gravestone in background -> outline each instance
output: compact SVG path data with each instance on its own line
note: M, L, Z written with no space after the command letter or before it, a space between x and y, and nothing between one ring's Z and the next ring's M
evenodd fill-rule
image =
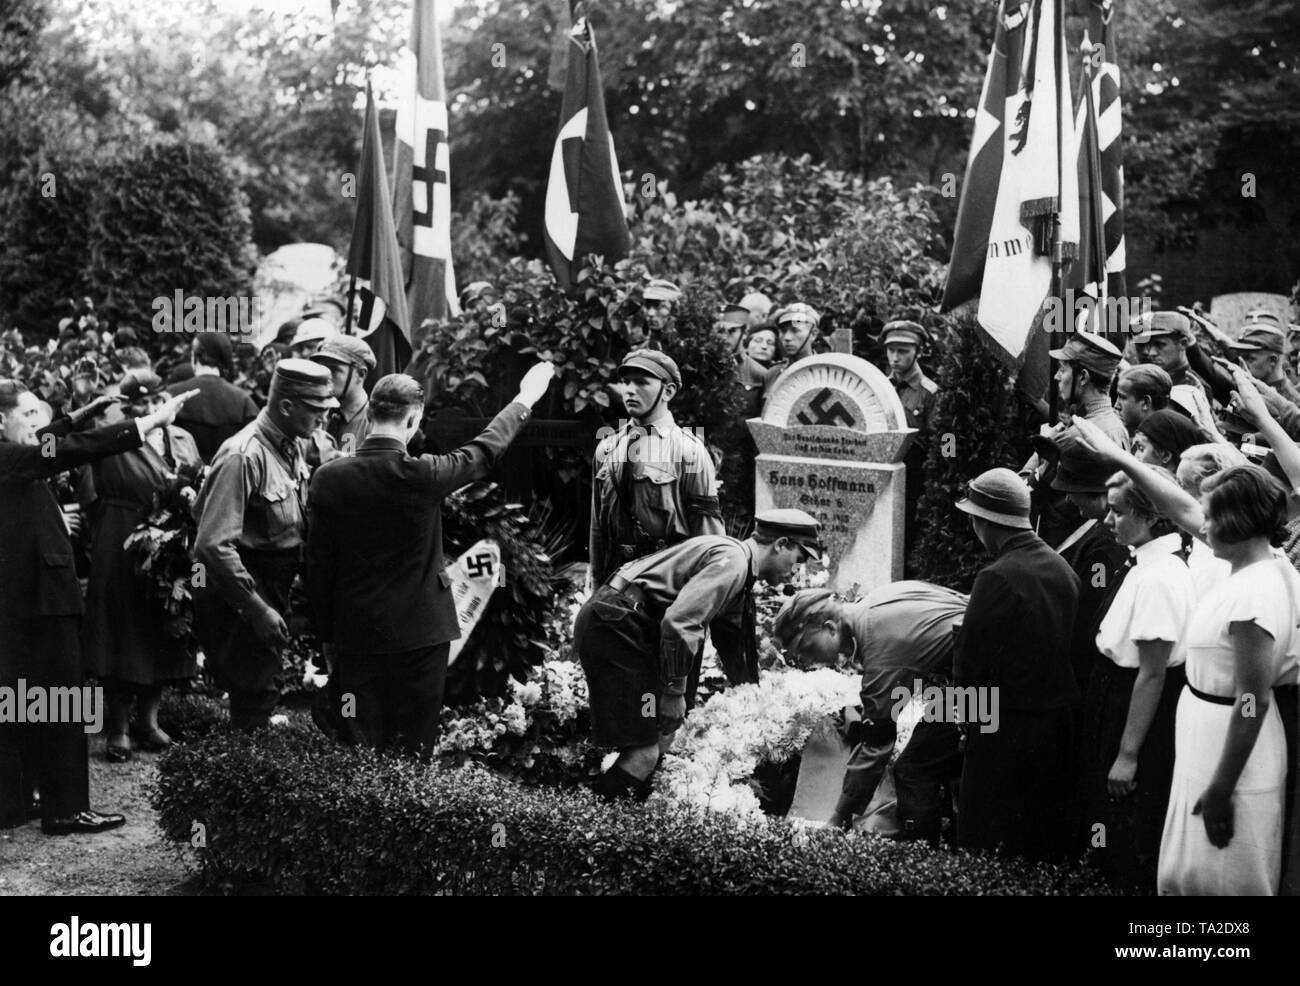
M1288 298L1284 295L1259 292L1241 292L1232 294L1214 296L1211 302L1210 316L1220 330L1238 339L1247 312L1257 309L1271 311L1279 317L1284 332L1288 324L1297 321Z
M872 364L851 355L836 353L807 357L788 367L772 387L761 417L747 422L760 452L756 462L755 512L773 508L798 508L818 518L829 557L830 587L843 591L857 583L862 593L903 577L904 467L902 460L917 430L907 426L904 409L887 377Z

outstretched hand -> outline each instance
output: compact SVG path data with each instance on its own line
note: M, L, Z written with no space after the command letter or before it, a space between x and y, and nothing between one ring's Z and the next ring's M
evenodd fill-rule
M531 408L544 396L555 374L554 364L544 360L539 362L529 369L521 382L517 399Z
M1256 386L1253 377L1240 366L1232 365L1230 369L1235 384L1230 403L1230 410L1257 426L1271 419L1266 402Z

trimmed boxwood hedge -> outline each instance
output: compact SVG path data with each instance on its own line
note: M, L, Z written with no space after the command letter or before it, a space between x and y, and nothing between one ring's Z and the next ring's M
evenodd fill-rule
M210 886L259 883L278 893L403 894L647 894L660 895L825 894L915 895L928 894L1094 894L1110 892L1096 874L982 855L797 828L784 820L749 820L675 805L603 805L585 790L527 789L480 768L425 767L409 759L334 745L297 722L248 736L218 731L194 744L171 749L161 758L153 799L166 837L194 848L202 876Z

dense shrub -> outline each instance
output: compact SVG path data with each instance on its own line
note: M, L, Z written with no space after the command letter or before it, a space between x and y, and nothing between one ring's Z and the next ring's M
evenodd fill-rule
M266 880L274 891L362 894L644 894L651 895L838 894L1094 894L1108 892L1094 874L976 854L942 851L820 830L806 831L779 820L743 821L729 815L663 805L610 807L596 802L588 792L527 789L479 769L449 770L335 745L297 725L248 735L215 735L194 745L170 750L160 760L153 798L165 836L188 845L196 822L204 826L206 846L196 851L202 875L212 885Z
M102 146L89 155L32 159L25 164L25 178L12 183L0 222L0 311L21 329L55 330L58 311L69 297L87 295L100 299L101 314L110 322L146 329L153 319L152 299L181 290L188 294L223 297L249 294L253 262L248 205L222 148L170 136L153 136L141 141ZM53 176L53 195L43 175Z
M925 469L925 484L916 515L920 533L914 556L920 578L968 593L977 571L990 559L973 534L969 516L955 508L955 503L966 495L968 481L987 469L1003 466L1016 470L1030 457L1029 435L1038 428L1032 412L1014 390L1014 377L981 339L970 314L938 343L943 356L937 381L940 388L933 436Z
M163 694L158 713L159 726L174 740L180 742L194 742L229 724L229 711L216 699L200 692L183 692L168 688Z

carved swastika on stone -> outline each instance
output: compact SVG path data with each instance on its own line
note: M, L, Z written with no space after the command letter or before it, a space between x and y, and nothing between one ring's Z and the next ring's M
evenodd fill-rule
M838 400L828 404L832 400L833 392L830 388L823 388L809 403L809 408L813 413L812 417L801 410L797 415L797 420L803 425L818 425L853 427L858 423L853 414Z
M494 572L494 564L492 555L488 553L481 553L467 559L464 563L464 568L467 576L471 578L480 578L486 576L492 576Z

